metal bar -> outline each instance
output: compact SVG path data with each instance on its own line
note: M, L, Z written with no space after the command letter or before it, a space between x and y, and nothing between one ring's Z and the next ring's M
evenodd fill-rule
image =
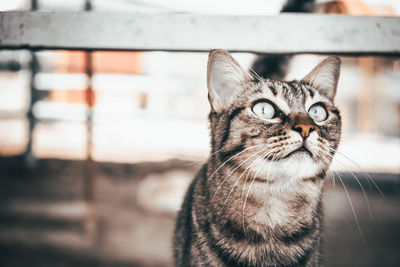
M34 11L39 9L38 0L31 0L31 10Z
M287 14L276 16L233 16L186 14L150 14L101 12L67 12L63 13L45 12L8 12L0 14L0 48L57 49L108 50L152 50L175 51L207 51L211 49L220 48L231 51L269 53L299 53L369 55L400 55L400 17L356 17L343 15L297 14Z
M92 52L87 52L85 56L85 63L86 73L89 78L87 87L85 91L86 102L87 106L86 119L86 162L87 160L86 169L84 191L84 196L87 201L92 202L95 200L94 179L94 168L92 156L92 140L93 132L92 134L93 122L93 117L92 115L93 111L94 99L94 95L92 87L92 79L93 73L92 69L93 65L92 60Z
M38 99L37 93L37 89L35 85L35 77L39 70L39 65L37 57L35 51L30 51L31 58L30 65L31 74L30 81L30 95L29 108L27 114L29 124L28 133L28 141L26 149L23 155L23 157L26 167L33 169L37 164L37 159L33 151L33 133L36 123L36 119L33 113L33 107L35 103ZM35 12L38 8L37 0L31 0L31 10Z
M96 185L95 164L92 157L93 143L93 115L94 95L92 87L93 63L92 52L87 52L85 56L85 61L86 73L89 78L87 87L85 91L86 102L87 106L86 119L86 161L84 173L83 187L84 191L84 197L87 207L87 215L85 221L85 226L86 232L90 239L95 243L97 223L96 218Z
M29 108L27 113L27 117L29 122L28 135L28 141L26 149L23 155L25 163L28 168L35 168L37 161L35 155L33 151L33 133L36 123L36 119L33 113L33 106L37 100L37 92L34 81L35 77L39 70L39 66L37 58L35 52L32 52L31 55L30 70L31 68L30 89L30 95Z
M96 213L96 200L95 196L96 190L96 184L95 167L94 162L92 157L93 139L93 114L94 98L94 94L92 86L93 68L93 61L92 52L88 51L85 55L85 65L86 73L88 77L88 83L85 92L87 108L86 117L86 159L84 181L83 187L84 189L84 196L87 207L87 212L85 220L85 226L86 232L90 239L94 242L96 242L96 230L97 226ZM91 11L92 7L91 0L85 0L84 10L88 12Z

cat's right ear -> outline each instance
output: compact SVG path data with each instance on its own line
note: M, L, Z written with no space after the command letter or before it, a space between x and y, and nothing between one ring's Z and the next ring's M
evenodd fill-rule
M332 56L327 58L318 64L307 76L303 78L303 80L314 86L321 94L326 96L333 101L335 96L340 73L341 60L337 57Z
M218 113L228 108L243 89L243 83L250 79L250 75L245 71L241 67L238 63L226 50L214 50L209 53L207 72L207 77L208 95L212 110Z

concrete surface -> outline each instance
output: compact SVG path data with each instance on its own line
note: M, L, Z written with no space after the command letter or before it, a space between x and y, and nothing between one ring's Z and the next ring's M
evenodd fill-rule
M95 163L95 202L84 201L83 179L85 172L85 163L81 161L41 160L34 170L23 169L19 158L8 159L0 158L0 266L172 266L171 247L172 234L177 207L184 188L200 165L194 163L176 160L158 163L121 164L103 163ZM336 177L336 186L330 182L324 195L325 217L324 266L400 266L400 179L397 175L377 174L371 175L384 193L385 199L362 174L358 175L366 191L373 217L369 213L365 198L358 184L350 174L341 173L353 204L362 234L358 230L354 215L343 187Z

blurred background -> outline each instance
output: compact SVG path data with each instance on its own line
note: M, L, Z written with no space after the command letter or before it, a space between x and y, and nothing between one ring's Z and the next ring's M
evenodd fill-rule
M207 53L169 52L59 51L0 50L0 266L172 266L171 243L175 217L188 184L209 153L208 115L209 109L206 86ZM343 64L336 102L341 110L344 124L342 142L333 164L325 195L326 233L324 248L325 266L400 266L400 57L341 57ZM287 1L236 1L118 0L114 1L94 0L90 2L81 0L1 0L0 11L54 11L58 12L90 10L99 11L129 11L150 13L169 12L186 12L206 14L252 15L277 15ZM345 14L359 16L398 16L400 9L399 1L348 0L344 1L317 1L313 12ZM325 56L297 55L288 62L285 80L301 79ZM235 57L245 69L257 59L257 55L248 53L233 53Z

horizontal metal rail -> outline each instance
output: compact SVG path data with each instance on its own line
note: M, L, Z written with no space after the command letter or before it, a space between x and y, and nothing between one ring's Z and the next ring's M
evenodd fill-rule
M129 50L144 51L148 50L171 51L207 51L211 49L220 48L231 51L269 53L286 53L295 54L302 53L356 55L400 55L400 17L359 17L340 15L298 14L285 14L277 16L233 16L190 14L151 14L129 13L95 12L67 12L63 13L45 12L6 12L0 14L0 49L17 49L26 48L34 50L43 49L102 50Z

